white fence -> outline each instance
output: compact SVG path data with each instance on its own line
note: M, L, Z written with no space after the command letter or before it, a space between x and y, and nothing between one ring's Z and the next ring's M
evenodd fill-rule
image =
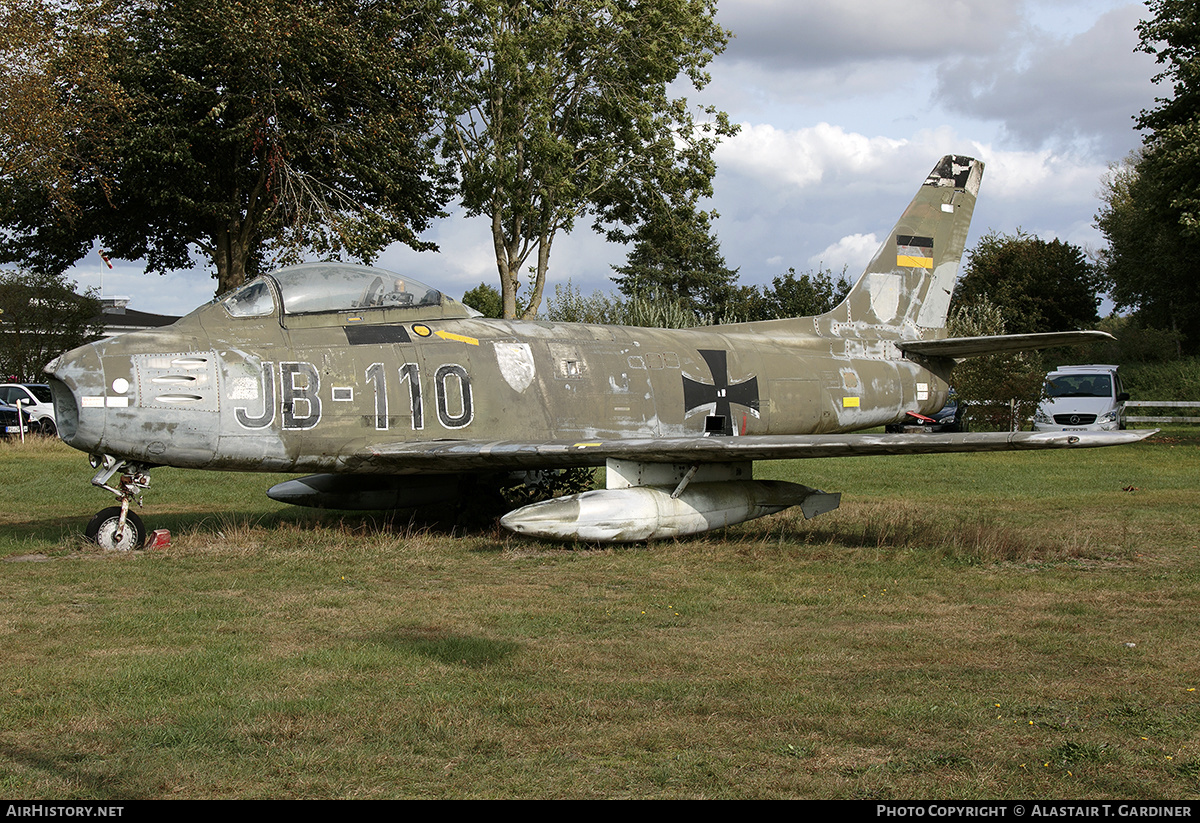
M1130 400L1125 403L1125 407L1177 408L1200 409L1200 403L1189 401L1168 401ZM1133 416L1127 415L1125 420L1129 423L1200 423L1200 417L1190 416Z
M1135 423L1200 424L1200 417L1194 416L1171 415L1155 416L1143 416L1125 415L1125 423ZM1162 409L1169 408L1192 409L1200 409L1200 402L1188 401L1168 401L1130 400L1125 402L1125 407L1141 407ZM1016 400L1006 402L977 403L973 405L1008 408L1010 417L1012 431L1016 431L1017 416L1015 412Z

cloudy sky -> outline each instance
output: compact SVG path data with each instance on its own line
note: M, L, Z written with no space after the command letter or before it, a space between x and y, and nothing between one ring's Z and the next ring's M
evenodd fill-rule
M687 88L689 99L717 106L742 126L739 135L720 146L712 207L721 215L715 224L727 265L739 269L742 283L764 284L789 268L860 272L937 159L951 152L981 158L987 165L968 248L986 231L1024 232L1093 249L1103 244L1093 225L1105 169L1141 144L1131 119L1163 93L1150 82L1157 69L1152 56L1134 52L1144 5L1116 0L812 0L719 0L718 21L736 37L710 67L712 82L701 95ZM457 297L482 282L498 283L487 225L484 221L449 218L427 235L442 248L437 255L393 247L382 254L377 265L409 273ZM167 277L143 274L139 265L119 262L109 271L96 254L82 261L72 274L82 286L102 286L105 294L132 296L131 309L180 315L211 298L215 283L197 270ZM623 264L626 248L607 245L587 229L555 242L550 283L570 281L584 290L613 290L611 266Z

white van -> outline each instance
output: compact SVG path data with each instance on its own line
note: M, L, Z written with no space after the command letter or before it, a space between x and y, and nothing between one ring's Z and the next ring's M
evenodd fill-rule
M1130 397L1124 390L1117 372L1117 365L1092 365L1062 366L1046 375L1046 399L1042 402L1034 419L1034 431L1115 431L1125 429L1125 402Z

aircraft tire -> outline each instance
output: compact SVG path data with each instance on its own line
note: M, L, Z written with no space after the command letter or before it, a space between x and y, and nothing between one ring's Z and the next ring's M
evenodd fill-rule
M124 532L119 542L114 540L120 516L121 509L118 505L101 510L92 518L84 532L88 539L107 551L129 551L141 549L144 544L146 533L144 524L140 517L131 511L127 513Z

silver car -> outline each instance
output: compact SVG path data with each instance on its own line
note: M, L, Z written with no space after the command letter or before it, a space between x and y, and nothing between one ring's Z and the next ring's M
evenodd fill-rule
M1125 403L1130 395L1124 391L1115 365L1094 365L1061 366L1046 376L1046 398L1040 406L1034 420L1034 431L1114 431L1125 429Z

